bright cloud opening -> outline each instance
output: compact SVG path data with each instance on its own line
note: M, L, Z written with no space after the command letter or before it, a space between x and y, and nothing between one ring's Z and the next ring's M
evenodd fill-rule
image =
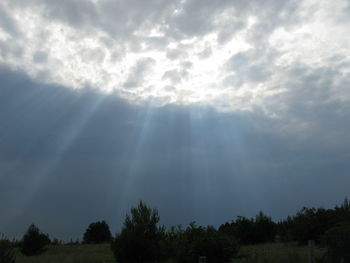
M134 22L144 7L128 7L135 13L133 18L124 17L125 21L119 21L117 17L108 13L110 7L103 1L86 1L86 11L76 14L70 14L70 8L61 13L49 9L42 0L23 9L9 0L1 5L8 17L0 29L0 38L3 50L0 57L0 63L25 71L38 82L53 83L75 88L92 87L107 93L115 94L135 103L140 103L152 99L157 105L202 103L210 105L220 110L251 110L257 106L273 116L278 110L270 107L267 103L272 98L286 91L289 81L289 69L301 64L310 68L323 67L332 57L341 56L349 60L349 41L346 34L349 25L340 22L330 13L335 12L339 14L346 8L344 2L339 0L330 7L327 1L316 2L307 0L298 6L299 13L287 14L281 4L280 16L263 8L258 12L248 6L236 6L232 3L228 6L213 6L212 12L200 11L192 12L190 2L183 1L164 4L164 14L154 16L151 9L138 23ZM349 67L343 68L344 78L349 72ZM238 12L246 12L241 18ZM116 10L122 15L123 10ZM293 25L287 23L294 20Z

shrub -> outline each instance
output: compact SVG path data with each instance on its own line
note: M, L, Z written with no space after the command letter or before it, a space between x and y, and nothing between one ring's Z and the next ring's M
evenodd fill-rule
M44 234L40 232L39 228L33 224L29 226L29 227L22 239L20 247L20 251L25 255L28 256L37 255L45 251L48 244L50 244L50 240L47 234Z
M335 262L339 263L342 258L345 262L350 262L350 224L349 222L347 223L343 223L336 226L327 231L324 237L326 243L327 249L327 255L330 262Z
M4 236L0 237L0 263L15 263L16 258L14 250L12 245L10 241L4 237L2 237Z
M128 262L132 263L141 262L150 262L159 261L161 257L161 247L164 230L157 226L160 218L156 209L150 209L147 205L140 201L139 205L131 209L131 216L127 215L125 219L123 227L120 233L116 235L116 237L111 247L118 262Z
M207 262L211 263L213 262L217 263L221 263L230 262L233 256L237 255L239 247L237 241L231 237L228 236L216 231L215 229L208 227L204 233L196 239L193 243L193 249L195 261L193 262L197 262L199 256L206 256Z
M255 239L256 243L261 243L272 242L275 240L276 230L276 226L275 224L270 217L266 216L263 212L259 212L255 219Z
M197 226L194 222L184 231L177 229L172 229L167 236L171 247L170 254L171 258L177 262L186 263L198 262L198 258L201 256L205 256L208 262L222 263L229 262L233 257L237 255L239 248L237 240L234 238L217 230L211 226L205 227Z
M89 226L85 231L83 239L84 243L106 243L111 241L112 240L112 236L108 225L105 221L97 221L99 222L91 223Z
M258 212L260 213L254 218L256 219L243 217L239 216L235 221L231 221L231 223L227 222L219 227L219 231L228 235L238 238L240 243L244 245L271 242L275 240L276 232L276 225L270 217L266 216L263 212Z

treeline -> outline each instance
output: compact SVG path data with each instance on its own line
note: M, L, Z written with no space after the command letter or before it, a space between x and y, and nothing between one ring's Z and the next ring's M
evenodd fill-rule
M237 239L220 232L215 228L211 226L204 227L198 226L193 222L184 230L181 226L173 227L167 229L163 226L158 225L160 218L156 209L150 209L141 201L138 206L131 209L131 215L126 217L122 230L116 236L112 242L112 250L118 262L162 262L170 259L174 262L188 263L197 262L199 257L205 257L207 262L215 262L220 263L229 262L231 258L237 255L239 249L239 245Z
M168 228L159 225L160 217L157 210L149 208L142 200L137 207L132 207L130 215L126 216L122 230L113 237L110 231L108 224L104 221L95 222L90 224L83 235L83 242L71 241L70 244L87 243L85 244L110 243L117 262L159 262L171 259L174 262L182 262L186 263L197 262L200 257L204 257L207 262L228 262L237 255L241 245L249 245L270 242L296 242L301 245L305 244L309 240L314 240L317 245L327 247L327 262L338 262L342 260L350 263L350 205L347 198L342 204L332 209L317 208L303 208L295 216L290 216L279 222L275 222L261 211L253 218L239 217L235 220L225 223L216 228L212 226L198 226L194 221L184 228L180 225ZM31 225L20 241L9 242L5 237L0 238L0 258L8 257L8 261L0 261L7 263L13 263L15 256L12 249L16 245L24 255L30 256L40 254L51 244L58 245L63 243L56 239L51 240L48 235L41 232L35 225Z
M325 242L324 238L327 231L336 226L342 225L350 222L350 205L348 199L345 199L343 203L339 206L337 206L333 209L315 208L307 208L305 207L298 212L295 216L290 216L281 222L276 224L276 232L282 241L288 242L289 241L296 241L301 244L305 244L309 240L314 240L319 243Z
M219 228L219 230L229 235L238 238L241 244L245 245L263 243L276 241L287 242L297 242L301 245L306 244L308 240L313 240L320 244L324 243L327 231L336 226L348 223L350 223L350 205L348 199L345 199L341 205L331 209L317 208L303 208L293 216L289 216L285 219L279 222L275 222L269 217L262 212L261 212L254 218L238 217L236 220L222 224Z
M227 222L223 224L219 227L219 231L228 235L236 237L242 245L248 245L261 243L272 242L274 241L277 233L277 225L270 217L266 216L263 212L259 212L259 214L254 218L248 218L239 216L235 221Z

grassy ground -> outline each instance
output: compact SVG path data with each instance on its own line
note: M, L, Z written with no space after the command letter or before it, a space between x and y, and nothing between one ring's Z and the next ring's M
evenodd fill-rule
M251 246L247 246L241 247L238 259L234 259L233 262L238 263L308 263L308 246L299 246L295 244L290 244L274 243L272 244L266 244ZM315 258L315 262L319 262L319 260L325 252L325 249L315 248L314 251Z
M101 245L72 245L52 246L44 253L38 256L30 257L25 257L18 252L16 263L111 263L115 263L109 244L103 244ZM287 244L275 243L273 244L267 244L252 246L245 246L240 249L239 258L232 260L233 263L308 263L308 251L307 247L302 247L292 244ZM315 249L316 262L318 262L317 258L320 258L325 251L321 249Z
M69 245L53 246L49 247L47 251L42 254L37 256L27 257L22 255L18 252L16 263L110 263L115 262L113 255L110 249L110 245L106 244L98 245L88 245Z

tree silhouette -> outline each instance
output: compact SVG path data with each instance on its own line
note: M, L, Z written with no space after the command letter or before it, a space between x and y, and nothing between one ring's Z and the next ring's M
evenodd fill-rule
M261 210L257 216L256 215L255 222L255 232L256 236L255 241L258 243L270 242L274 241L275 237L275 228L276 230L275 224L270 217L266 216Z
M15 252L13 248L13 246L9 240L3 236L0 235L0 263L15 263L16 259Z
M329 262L333 263L338 262L346 262L350 262L350 222L345 223L341 223L330 229L325 233L324 238L327 248L327 254Z
M198 258L201 256L205 256L208 263L223 263L230 262L232 258L238 253L239 247L237 240L235 238L216 230L213 226L201 227L203 226L197 226L193 221L183 233L180 241L185 249L184 251L188 255L182 255L181 258L175 258L176 262L186 262L193 263L198 262Z
M161 256L161 243L164 231L162 227L158 227L157 225L160 219L157 210L149 208L144 202L140 201L137 207L133 207L131 210L131 215L126 216L123 227L120 233L116 235L116 237L112 245L112 249L118 262L128 262L132 263L143 262L151 262L158 261Z
M44 252L47 245L50 244L50 240L48 235L46 234L41 233L38 227L33 224L31 224L26 232L23 237L21 243L20 249L22 253L23 254L29 256L36 255L41 253Z
M112 240L112 236L108 225L105 221L100 221L92 223L91 223L86 230L84 234L83 241L85 243L106 243L111 241Z

